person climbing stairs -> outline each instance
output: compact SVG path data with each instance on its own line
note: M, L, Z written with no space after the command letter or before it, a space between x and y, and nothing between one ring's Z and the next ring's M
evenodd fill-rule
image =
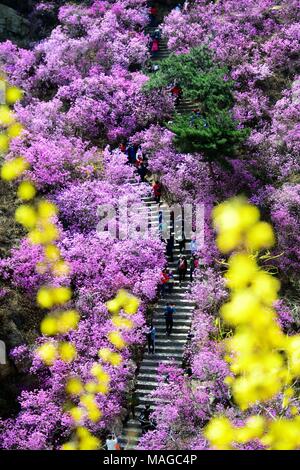
M172 261L169 257L167 266L174 277L174 282L172 292L165 293L158 300L154 309L153 322L156 331L155 354L145 352L137 377L135 393L138 399L139 404L136 408L135 413L135 419L129 420L123 430L121 445L126 449L135 449L142 434L142 426L137 418L146 405L150 405L151 410L155 409L156 399L151 396L151 392L155 390L158 384L158 368L159 364L172 362L176 364L180 367L182 365L184 348L185 348L190 330L194 307L194 303L188 299L189 288L189 284L187 280L183 281L181 285L179 283L179 276L177 272L177 266L179 258L181 254L179 244L175 242ZM152 196L145 196L142 201L149 209L152 230L156 231L159 237L159 210L157 204ZM174 317L172 332L170 336L166 336L166 329L164 313L167 302L175 306L176 311ZM186 257L190 255L189 242L183 253Z
M135 417L127 422L123 430L121 442L123 448L127 450L136 448L142 435L142 427L138 417L147 405L153 411L158 400L150 394L158 387L158 366L163 363L172 363L181 367L183 362L183 353L189 337L194 308L195 304L188 298L189 290L189 281L183 280L180 284L177 269L179 259L181 254L189 257L191 253L188 239L182 254L179 243L175 242L172 257L167 257L167 267L173 274L173 287L171 293L165 293L159 297L154 310L153 325L156 330L155 353L145 352L137 375L135 393L139 403L135 411ZM142 197L143 205L149 208L149 218L151 222L151 229L159 235L159 209L163 209L163 204L159 207L154 198L150 195ZM162 36L159 40L159 50L152 59L152 63L156 64L170 55L167 44L167 39ZM174 305L175 311L171 336L166 336L165 308L168 303ZM176 110L181 113L193 112L195 105L190 100L180 99ZM163 17L170 12L173 6L171 1L169 6L164 5ZM158 26L147 27L146 34L153 35Z

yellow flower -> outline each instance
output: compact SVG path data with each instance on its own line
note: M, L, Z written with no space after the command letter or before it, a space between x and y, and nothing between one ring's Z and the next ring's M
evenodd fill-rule
M59 233L58 229L55 224L49 223L45 223L38 232L40 239L40 244L46 245L51 243L59 238Z
M5 162L2 167L1 170L1 177L3 180L10 181L14 180L23 174L29 167L29 165L27 161L22 157L17 157L17 158Z
M90 432L84 427L79 427L78 429L77 427L76 433L78 438L80 439L84 439L90 436Z
M49 219L57 215L57 209L55 205L48 201L44 200L40 202L38 206L38 215L43 219Z
M23 94L22 90L14 86L11 86L6 89L6 102L10 105L12 105L21 100L23 96Z
M91 374L96 377L97 377L104 373L104 369L103 368L100 364L97 363L93 364L93 365L91 369Z
M64 287L59 287L57 288L53 288L52 291L53 300L56 305L62 305L66 303L71 299L72 293L70 288Z
M125 348L126 346L126 344L121 335L118 331L113 331L108 334L108 338L110 341L116 348L121 349Z
M122 356L120 354L116 353L111 353L110 358L109 356L109 361L112 366L117 367L122 363Z
M108 385L103 383L98 383L100 384L97 384L96 392L100 394L106 395L109 391L109 389Z
M77 450L77 447L75 442L69 441L71 442L66 443L61 446L61 450L64 451L72 451Z
M70 331L70 330L74 330L77 329L80 318L80 316L78 312L74 310L69 310L60 314L60 315L57 320L57 326L58 332L64 334Z
M70 409L69 412L73 420L76 424L80 423L83 419L85 414L83 410L79 407L74 407Z
M37 302L40 307L48 309L52 308L54 304L53 299L52 290L48 288L44 287L40 289L37 294Z
M0 125L3 126L8 126L12 124L14 120L13 114L9 108L9 107L5 105L1 105L0 108Z
M76 349L72 344L68 342L64 342L59 344L59 353L61 360L67 363L72 362L75 358L77 354Z
M139 299L138 299L135 297L131 296L127 303L123 306L125 312L130 315L136 314L138 310L140 303Z
M237 208L239 208L241 204L241 201L237 199L234 199L229 202L225 202L214 208L213 213L213 219L215 228L220 232L224 232L230 230L240 230L240 220Z
M115 327L125 329L132 329L134 325L134 324L131 320L124 318L121 317L117 315L114 315L112 319L112 323L113 323Z
M34 228L37 222L37 216L35 210L32 206L26 205L22 205L16 209L15 216L16 221L25 227L25 228L30 229Z
M241 233L235 230L227 230L222 232L217 236L216 242L218 249L223 253L228 253L232 251L239 246L242 240Z
M224 417L218 417L220 418L215 418L210 422L206 428L204 433L206 438L211 442L212 446L218 449L230 449L232 441L233 441L234 435L233 429L228 419Z
M90 381L86 383L85 388L85 389L88 393L95 394L97 393L97 383L92 381Z
M75 377L68 379L66 386L66 392L71 395L80 395L83 391L84 390L83 385L80 379Z
M242 206L238 209L239 221L239 225L240 229L246 231L251 227L258 222L260 218L260 214L259 210L256 206L248 204L249 203L245 203L241 205Z
M54 245L48 245L44 247L44 253L46 258L50 261L56 261L59 259L60 255L60 250Z
M25 200L30 200L34 198L36 194L36 190L33 184L28 181L25 181L21 183L18 189L18 193L17 194L20 199Z
M99 422L100 418L101 420L102 415L101 411L97 408L96 407L88 411L87 414L89 420L95 423Z
M225 384L230 386L231 385L233 384L234 380L235 379L231 376L227 376L224 380L224 382Z
M114 314L119 312L120 308L120 306L119 302L115 299L111 300L106 303L107 308L110 313L114 313Z
M1 135L0 133L0 154L3 153L3 154L8 152L9 148L9 139L7 135L2 133ZM4 180L3 176L2 177Z
M289 362L289 367L291 371L291 373L295 376L299 376L300 374L300 335L294 335L294 336L286 338L286 351L288 356Z
M61 261L54 262L56 263L52 266L52 270L53 274L57 277L60 277L68 275L70 271L70 268L67 262L61 260Z
M81 427L79 428L78 428L76 432L79 440L79 442L78 446L79 450L96 450L100 448L101 446L101 441L97 438L93 436L92 435L86 428Z
M97 438L91 435L91 436L88 437L80 441L79 446L79 450L84 451L89 451L98 450L101 446L101 441Z
M55 361L57 358L57 349L56 344L52 343L48 342L50 343L46 343L39 347L36 351L37 354L45 364L49 366L53 365Z
M235 429L235 436L234 441L242 443L246 443L254 439L259 438L263 435L264 430L265 426L265 419L258 415L252 416L246 421L246 425L243 427Z
M41 333L47 336L53 336L57 334L58 330L57 319L53 317L47 316L49 317L44 318L41 323Z
M92 394L86 394L81 397L80 402L83 406L84 405L87 410L92 409L96 407L98 407L97 406L94 395Z
M252 282L252 289L257 297L259 297L262 302L268 305L272 305L278 298L278 293L280 289L280 283L277 279L266 272L262 271L257 273Z
M266 248L271 248L275 243L275 237L273 229L269 223L263 222L259 222L253 226L247 233L246 238L246 244L249 250L255 251Z
M243 289L247 287L251 283L253 279L257 274L259 269L257 264L255 260L246 253L239 253L234 255L230 259L229 264L229 268L225 276L227 282L227 286L231 289Z
M245 323L252 319L251 318L259 313L261 307L259 302L255 295L254 296L250 289L243 289L245 290L236 291L232 296L231 301L225 304L221 308L221 313L225 321L233 325L237 325L240 323Z
M13 123L7 130L7 136L12 139L18 137L22 134L23 130L23 129L22 125L18 123Z
M37 302L40 307L49 309L56 305L62 305L68 302L71 298L72 293L70 289L66 287L61 287L53 288L43 287L38 291L37 298ZM62 332L65 332L65 325L70 326L68 325L76 326L78 322L79 315L74 311L63 312L59 326Z
M101 359L106 362L108 362L110 358L112 353L110 349L106 348L103 348L99 350L98 354Z

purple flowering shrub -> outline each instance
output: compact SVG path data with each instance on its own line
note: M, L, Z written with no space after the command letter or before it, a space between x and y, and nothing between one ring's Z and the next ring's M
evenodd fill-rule
M189 342L184 357L188 373L172 364L160 365L160 385L153 395L160 400L154 414L158 428L142 437L140 449L208 449L202 430L212 415L223 414L242 426L246 415L237 410L224 379L229 373L222 341L229 333L218 319L218 310L228 294L221 276L222 263L215 245L215 235L210 222L212 206L227 198L242 192L261 207L274 226L278 240L277 248L268 262L279 271L284 299L276 304L279 324L289 333L299 325L297 303L300 288L297 276L300 267L299 236L300 204L298 180L300 139L299 116L300 107L299 66L299 0L230 0L189 2L188 8L170 12L162 26L170 51L186 54L192 47L207 45L213 52L216 60L227 67L234 84L234 116L242 125L251 128L251 133L240 154L232 162L232 169L211 168L201 154L179 154L173 143L173 135L164 125L175 112L174 100L167 91L144 94L143 87L148 78L143 71L149 57L149 40L143 31L148 21L146 0L96 0L74 4L62 1L39 2L35 14L53 14L59 23L46 38L25 50L8 41L0 43L0 61L10 81L25 90L24 99L15 108L17 118L25 128L22 137L13 140L8 158L22 154L31 164L25 178L34 182L40 193L55 202L59 209L57 221L61 235L59 243L64 258L69 262L71 270L61 281L73 287L74 298L70 305L79 309L82 315L78 329L65 336L76 345L78 356L71 365L58 360L48 368L33 354L34 344L20 345L10 352L13 363L36 378L37 385L20 390L18 415L0 422L0 446L6 449L56 449L69 438L72 427L64 388L66 377L73 374L86 381L99 349L108 345L107 335L113 325L104 303L121 288L127 289L142 300L134 328L125 334L127 346L122 353L124 363L118 368L105 365L111 377L110 393L96 397L104 416L98 424L85 423L92 432L100 435L111 428L122 414L124 394L135 370L131 350L144 342L145 311L148 303L155 299L162 269L165 265L164 246L156 237L140 240L100 239L95 232L99 219L97 207L109 203L116 209L121 202L140 205L142 196L150 192L146 185L132 186L129 182L138 181L124 154L114 148L127 139L140 147L148 158L149 168L161 181L166 195L174 202L205 204L205 246L199 250L201 265L191 289L191 296L196 305ZM0 274L6 283L33 299L41 286L51 281L36 265L42 258L40 249L23 241L12 250L10 257L0 261ZM285 415L278 396L272 403L253 409L258 413ZM252 442L242 448L261 449L258 443ZM45 343L45 338L38 337L35 344ZM6 290L0 289L0 297L6 296ZM290 298L291 288L296 299Z

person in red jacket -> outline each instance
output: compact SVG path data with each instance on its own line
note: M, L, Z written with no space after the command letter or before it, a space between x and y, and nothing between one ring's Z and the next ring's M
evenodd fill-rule
M188 266L187 265L187 260L185 256L181 256L178 262L178 266L179 282L180 286L182 283L183 280L184 282L186 275Z
M173 87L170 89L171 93L175 99L175 103L177 106L179 102L182 94L182 90L180 86L179 85L175 83Z
M194 281L193 280L194 271L199 268L199 260L196 255L192 255L190 262L190 282Z
M161 194L162 190L161 183L160 185L159 181L156 181L153 185L152 187L153 193L155 199L158 204L160 203Z
M153 39L151 47L151 52L153 57L156 57L159 51L159 40L157 39Z
M157 25L157 21L158 9L155 5L152 5L149 9L149 15L150 23L150 27L155 27Z
M161 274L161 292L163 295L166 291L170 278L168 269L164 269Z

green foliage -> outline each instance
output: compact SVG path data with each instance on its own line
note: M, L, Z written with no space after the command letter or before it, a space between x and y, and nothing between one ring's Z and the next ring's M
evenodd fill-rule
M151 75L150 79L145 86L145 91L149 91L154 89L165 88L171 83L175 81L178 82L183 89L188 89L194 78L198 74L206 73L213 68L212 54L206 47L198 47L191 50L190 54L172 54L168 57L159 63L160 68L155 74Z
M176 114L172 123L167 126L175 133L174 143L179 151L185 153L201 153L208 162L214 161L225 166L229 167L228 159L235 156L239 145L244 141L248 134L248 129L239 129L236 122L232 116L231 110L234 104L233 91L233 81L228 78L228 71L226 67L222 67L214 61L212 52L206 47L198 47L191 50L189 54L173 54L161 62L159 71L152 75L144 88L145 92L157 89L163 89L175 83L182 88L182 97L193 102L198 113L186 114Z
M177 114L172 122L168 127L175 135L174 142L179 151L183 153L199 153L203 154L206 160L210 162L217 161L224 166L230 167L228 160L236 155L238 145L244 141L248 134L248 129L238 129L235 122L227 110L219 110L218 112L210 113L201 116L181 115Z
M198 47L191 50L189 54L172 55L160 62L160 68L156 73L151 75L149 81L145 84L144 89L146 92L156 89L163 89L175 82L182 88L183 97L193 100L201 101L205 105L210 106L215 104L223 107L232 105L233 101L232 94L232 81L228 80L224 80L228 71L225 67L219 67L214 63L212 53L207 47Z

